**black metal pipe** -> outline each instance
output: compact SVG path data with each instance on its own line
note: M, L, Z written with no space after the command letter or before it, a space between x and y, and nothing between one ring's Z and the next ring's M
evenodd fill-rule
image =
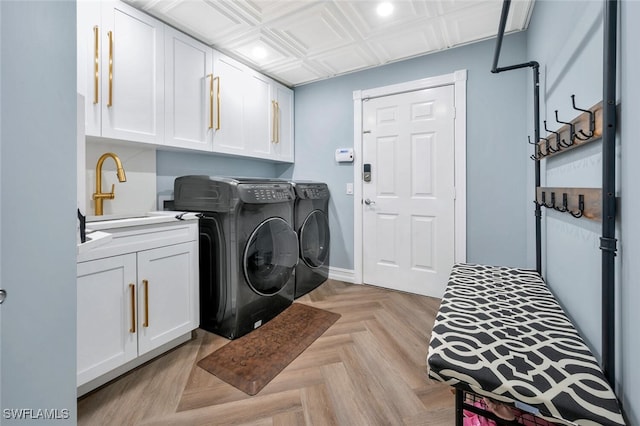
M616 176L615 172L616 162L615 156L616 134L616 99L617 47L617 0L606 0L604 9L603 74L603 121L602 154L603 171L602 180L602 234L600 245L602 252L602 359L604 375L615 390L615 272L616 240L615 236L616 210L615 184Z
M533 61L528 63L532 70L533 75L534 103L534 134L537 141L541 140L540 139L540 96L539 92L540 88L539 73L539 66L538 62ZM535 246L536 266L536 270L541 276L542 272L542 210L540 204L535 203L535 237L536 241ZM541 184L541 176L540 157L535 161L534 170L534 194L536 194L537 189Z
M494 54L493 66L492 66L491 72L494 73L500 72L498 70L498 65L499 59L502 43L510 6L510 0L504 0L501 15L496 43Z
M499 58L511 0L504 0L494 54L493 66L490 72L497 73L524 68L531 67L533 71L534 107L534 134L536 142L540 140L540 122L539 69L539 63L534 61L503 67L498 67ZM540 275L542 270L541 259L541 224L542 214L540 205L536 203L535 211L536 223L536 228L535 232L536 236L536 270ZM537 155L537 151L534 151L535 160L535 189L540 186L540 161ZM538 149L536 144L534 150Z

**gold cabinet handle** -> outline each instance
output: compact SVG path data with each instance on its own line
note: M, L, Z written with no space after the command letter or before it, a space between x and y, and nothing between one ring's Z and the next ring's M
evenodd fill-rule
M135 295L135 285L133 284L129 284L131 299L131 324L130 333L136 333L136 316Z
M98 97L99 95L99 27L95 25L93 29L94 31L94 99L93 104L97 104L99 101Z
M113 32L109 30L108 34L109 40L109 76L108 97L108 101L107 106L110 107L113 105L113 47Z
M213 107L214 85L214 79L213 74L209 74L208 73L207 78L211 78L210 82L209 93L209 109L210 107L209 116L209 124L208 128L213 130Z
M272 99L272 133L271 137L272 143L276 143L276 113L276 101Z
M221 84L221 80L219 76L213 78L213 81L217 80L218 83L216 93L217 115L217 121L215 130L220 130L221 126L221 98L220 94Z
M280 143L280 112L279 105L278 101L275 102L276 106L276 143Z
M148 297L149 295L148 280L143 280L144 292L144 303L145 307L144 314L144 320L143 327L148 327L149 325L149 306Z

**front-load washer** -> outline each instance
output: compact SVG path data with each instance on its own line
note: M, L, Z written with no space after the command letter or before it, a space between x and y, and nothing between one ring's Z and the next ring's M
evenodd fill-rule
M293 228L293 210L295 197L292 186L289 182L277 180L199 176L176 177L174 184L174 197L175 209L200 212L200 327L204 329L231 339L237 338L259 327L287 308L294 301L295 279L295 269L298 259L298 245L297 236Z
M305 181L292 181L296 196L294 211L294 221L299 243L299 259L295 275L295 298L302 296L314 289L327 280L328 276L330 245L330 234L328 216L328 204L330 196L328 187L325 183Z

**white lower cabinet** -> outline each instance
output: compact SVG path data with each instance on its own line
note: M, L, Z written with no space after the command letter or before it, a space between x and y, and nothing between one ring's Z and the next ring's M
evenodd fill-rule
M197 242L191 242L149 250L138 253L138 316L138 354L142 355L194 329L198 325L193 322L193 308L192 304L195 285L192 272L197 266Z
M146 361L145 355L158 355L154 351L188 334L198 326L198 256L197 223L193 222L185 232L184 225L172 231L171 226L158 227L157 231L143 227L114 234L114 242L94 251L109 254L119 251L137 251L77 262L77 382L79 387L127 365L133 369L136 360ZM191 240L172 244L183 239Z
M127 254L88 262L78 263L77 294L77 386L81 385L126 363L137 357L137 335L133 327L137 327L137 322L132 319L136 312L131 312L131 301L135 296L129 289L129 284L136 285L136 254Z

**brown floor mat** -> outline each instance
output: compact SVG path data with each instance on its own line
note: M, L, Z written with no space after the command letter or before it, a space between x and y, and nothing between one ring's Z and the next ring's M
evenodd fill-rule
M198 362L199 366L214 375L250 395L255 395L281 371L340 318L340 314L331 312L299 303L294 303L280 314L259 328L225 345Z

